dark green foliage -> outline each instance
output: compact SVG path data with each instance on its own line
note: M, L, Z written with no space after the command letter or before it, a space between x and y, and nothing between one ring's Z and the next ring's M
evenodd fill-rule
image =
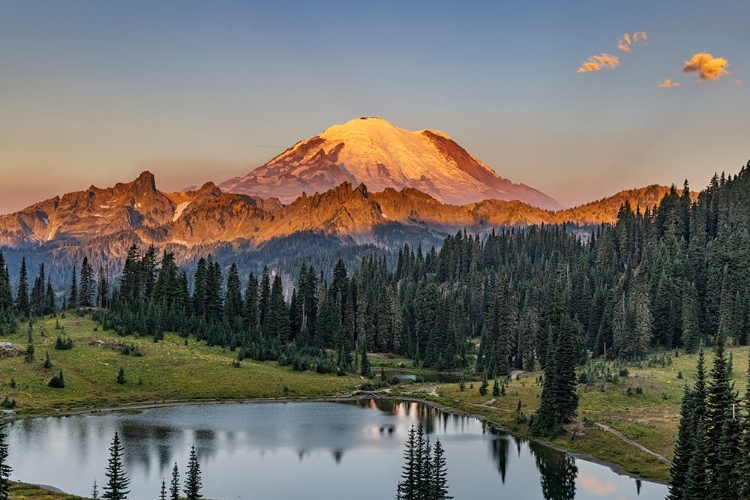
M126 384L126 380L124 368L120 366L117 377L117 383L121 385L122 385Z
M49 369L53 366L48 352L46 352L45 355L45 360L43 364L43 366L45 369Z
M56 388L60 389L65 387L65 383L63 374L62 370L60 370L58 375L52 377L52 378L48 383L48 387L52 388Z
M176 461L172 470L172 477L171 477L169 493L170 493L169 500L179 500L179 470Z
M8 451L7 435L5 432L4 425L0 423L0 500L8 500L9 498L10 477L12 470L8 462L9 450Z
M93 484L92 491L91 496L92 494L92 499L99 499L99 493L98 486L96 480L95 480Z
M0 405L0 406L7 409L11 409L15 408L17 404L15 399L11 398L10 398L7 394Z
M22 259L22 260L15 304L17 310L21 316L30 317L30 306L28 286L28 276L25 258Z
M200 492L202 486L200 468L195 449L194 444L191 449L188 465L188 470L186 475L185 486L183 492L185 493L187 500L197 500L203 497Z
M448 495L447 472L446 461L442 445L438 439L433 449L426 437L421 422L416 429L413 425L409 431L404 452L405 463L402 467L401 481L397 485L396 500L446 500L454 498Z
M101 498L109 500L125 500L130 491L128 489L130 481L124 469L123 459L124 449L121 444L117 431L109 448L110 454L105 474L108 480L103 489L104 492Z
M33 361L35 357L35 349L32 336L32 332L31 325L29 325L28 336L27 346L24 358L27 363L29 363Z
M159 496L159 500L167 500L167 491L166 482L163 478L162 482Z
M73 348L73 343L72 338L68 337L64 337L58 336L55 343L55 350L69 350Z

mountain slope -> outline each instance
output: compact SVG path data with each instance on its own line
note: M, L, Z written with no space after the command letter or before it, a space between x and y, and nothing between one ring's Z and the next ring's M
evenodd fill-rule
M347 181L353 185L364 184L371 190L414 188L444 203L460 205L477 202L485 199L516 200L545 209L562 209L556 201L541 192L523 184L515 184L498 176L491 168L475 158L444 133L432 129L414 132L399 128L380 118L362 117L343 124L333 126L317 136L300 142L242 178L233 178L219 185L223 191L256 195L261 197L278 196L284 203L290 203L303 193L325 192Z
M104 189L94 187L41 202L16 213L0 217L0 245L25 248L42 246L48 248L84 246L93 252L122 255L132 243L183 249L183 253L202 246L221 244L240 244L247 248L257 248L270 241L302 235L315 235L340 244L370 244L393 247L408 241L438 241L444 235L465 229L477 234L499 227L525 226L534 224L572 222L582 225L615 221L620 207L627 201L633 207L653 207L670 189L665 187L653 186L623 192L583 206L557 212L547 211L521 202L490 199L463 205L446 204L414 188L395 189L390 187L373 193L363 183L355 187L348 180L321 194L303 195L284 207L279 200L223 192L210 181L197 190L177 193L164 193L156 189L155 177L146 171L133 181Z

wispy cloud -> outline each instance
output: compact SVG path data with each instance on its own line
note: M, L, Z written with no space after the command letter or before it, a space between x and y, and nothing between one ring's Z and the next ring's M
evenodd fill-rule
M620 57L606 53L592 56L582 63L576 72L581 73L585 73L593 71L598 71L607 68L611 69L621 65ZM625 53L631 52L634 44L640 44L645 45L646 41L648 37L645 31L640 31L631 34L625 33L617 39L616 45L619 50Z
M672 81L671 79L667 78L660 84L659 85L660 88L667 88L678 87L681 85L680 82Z
M648 37L645 31L640 31L634 33L631 35L627 33L623 34L617 41L617 46L620 51L628 53L631 52L633 44L640 44L645 45Z
M734 83L738 85L742 84L742 81L740 79L736 79L735 81L734 79Z
M584 61L577 71L579 73L584 73L592 71L597 71L606 68L610 69L619 66L621 62L619 57L610 54L602 53L602 54L589 57L586 61Z
M727 69L728 65L728 61L723 57L714 58L712 54L703 52L694 54L690 60L685 62L685 66L683 68L683 72L688 73L698 73L700 81L712 80L715 81L725 75L730 75Z

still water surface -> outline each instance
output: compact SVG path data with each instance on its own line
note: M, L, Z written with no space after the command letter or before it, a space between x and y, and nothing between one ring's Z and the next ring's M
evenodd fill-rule
M570 457L540 445L493 432L475 418L451 415L418 403L370 400L351 403L306 402L186 405L150 409L139 412L18 420L8 425L12 479L52 485L69 493L88 495L95 479L102 486L111 438L117 430L125 448L125 465L131 480L131 500L157 498L163 477L169 482L172 467L177 461L183 478L190 448L194 443L201 467L204 497L215 499L306 499L394 499L401 469L404 443L411 423L422 422L432 442L439 437L446 451L450 492L457 500L512 499L522 500L553 499L628 499L649 500L666 498L666 486L617 475L606 467Z

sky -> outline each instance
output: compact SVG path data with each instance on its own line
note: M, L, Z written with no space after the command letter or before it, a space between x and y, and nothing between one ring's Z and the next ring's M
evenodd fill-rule
M379 116L404 129L441 129L504 178L536 187L568 207L648 184L680 185L687 178L695 191L704 188L715 171L737 172L750 158L750 3L745 0L701 2L680 1L580 2L489 1L485 2L399 1L360 2L342 1L71 1L0 0L0 213L8 213L61 193L132 180L143 170L154 172L159 190L170 191L245 174L298 141L359 116Z

